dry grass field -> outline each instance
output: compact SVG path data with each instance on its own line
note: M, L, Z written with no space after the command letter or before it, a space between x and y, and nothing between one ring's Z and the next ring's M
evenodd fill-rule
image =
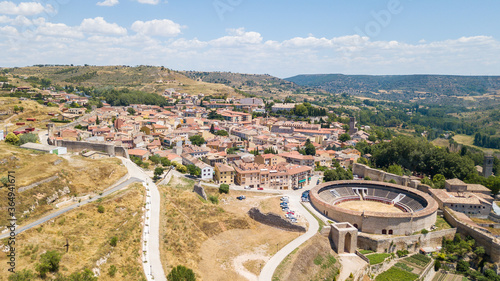
M166 89L173 88L180 92L192 94L197 94L202 93L212 95L220 95L226 94L237 98L242 96L234 91L234 89L222 84L212 83L208 83L191 79L179 72L160 67L140 66L135 67L121 66L55 66L51 67L26 67L13 69L10 73L23 77L34 76L40 78L47 78L51 80L53 84L92 87L98 88L111 86L115 87L154 93L161 93ZM89 79L83 79L77 82L73 79L90 74Z
M54 113L59 114L61 113L58 107L48 107L31 100L19 100L18 98L14 98L0 97L0 112L8 111L12 111L12 114L4 115L0 115L0 125L3 131L5 124L11 124L8 128L9 132L16 130L20 128L32 127L40 129L46 129L46 125L50 120L54 116L49 116L48 113ZM17 114L13 112L14 106L22 107L24 108L23 112L18 112ZM36 118L37 121L26 121L27 118ZM16 125L16 123L25 123L25 125ZM4 121L8 119L8 123Z
M483 151L484 152L493 152L497 153L500 152L500 150L484 148L473 145L474 140L474 136L471 136L458 134L454 136L453 137L453 138L457 143L465 145L470 146Z
M55 204L73 196L79 196L99 194L127 173L126 169L119 159L113 158L94 160L75 155L68 160L59 156L24 149L1 142L0 147L0 177L6 176L8 171L14 171L16 179L16 188L21 188L51 177L58 176L55 180L37 186L17 194L18 200L16 211L18 215L18 224L30 222L51 211L56 209ZM52 196L58 192L58 199L51 203L47 203L47 197ZM0 200L0 210L4 210L7 205L6 200ZM0 198L6 198L7 189L0 189ZM0 215L0 221L4 221L7 217L7 213L2 211ZM66 186L70 193L65 194L61 192Z
M74 272L80 272L85 268L100 272L99 280L144 280L141 257L141 244L142 218L144 202L144 193L142 185L134 184L129 188L104 199L100 202L96 202L83 206L58 217L42 225L17 235L16 240L17 265L15 270L30 269L35 272L35 265L40 259L40 255L50 250L55 250L62 254L59 272L67 276ZM116 266L117 270L115 277L108 276L108 272L111 265ZM2 266L0 281L7 280L7 275ZM2 252L0 259L0 264L6 264L6 255ZM117 243L115 247L110 245L111 237L117 237ZM100 214L97 210L98 205L103 205L105 212ZM66 238L69 243L69 250L67 254L65 248ZM39 278L35 280L43 280Z
M303 244L284 259L275 272L273 277L273 281L281 281L318 280L332 280L338 273L340 265L338 262L338 257L332 249L329 241L327 237L324 237L319 234L317 234Z
M231 191L228 195L219 195L216 188L206 188L207 195L218 197L218 204L202 200L199 196L192 192L194 182L183 178L173 178L168 186L161 186L162 206L162 220L160 228L162 262L167 273L174 267L178 265L184 265L194 270L197 276L197 280L248 280L239 273L246 273L257 275L267 259L288 243L300 235L299 233L284 231L258 223L249 218L246 212L253 207L259 207L266 211L276 211L275 205L279 207L279 197L264 193ZM241 201L235 198L243 194L248 198Z

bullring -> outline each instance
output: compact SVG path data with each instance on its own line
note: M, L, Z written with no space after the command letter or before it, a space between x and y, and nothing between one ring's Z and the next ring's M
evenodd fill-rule
M336 181L323 183L313 188L309 194L312 205L327 217L337 222L349 222L360 231L373 234L402 235L409 235L423 229L429 230L435 224L438 205L434 199L421 191L400 185L382 182L358 180L350 181Z

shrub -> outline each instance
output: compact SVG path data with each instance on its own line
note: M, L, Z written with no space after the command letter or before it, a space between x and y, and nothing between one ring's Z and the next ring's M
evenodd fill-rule
M434 264L434 268L436 272L440 270L439 269L441 268L441 262L437 260L436 260Z
M190 269L184 266L180 265L176 266L178 267L173 268L170 272L167 277L167 280L172 281L194 281L196 280L194 272Z
M39 141L38 135L31 133L27 133L25 134L21 134L19 137L19 145L21 145L29 142L36 143Z
M117 269L115 265L111 265L108 271L108 275L112 277L114 277L117 271Z
M363 178L365 179L363 180L373 180L369 177L367 176Z
M8 279L10 281L29 281L34 279L34 275L32 271L27 269L23 269L23 270L15 272L15 273L10 275Z
M17 145L19 142L19 137L15 135L15 134L11 132L10 134L9 132L5 138L5 142L13 145Z
M399 256L397 257L402 257L408 255L409 251L408 253L408 250L399 250L395 253Z
M457 263L456 269L458 272L465 273L469 270L470 265L467 261L461 260L457 262Z
M36 265L36 269L39 273L42 278L45 278L47 273L50 272L57 272L59 268L59 263L61 259L61 254L56 251L47 251L47 252L41 255L40 258L40 263Z
M110 245L113 247L116 247L118 239L116 236L113 236L110 241Z
M214 204L218 204L219 202L218 197L214 195L209 195L208 199Z
M227 184L221 184L219 188L219 193L223 193L228 194L229 192L229 185Z
M98 205L97 209L99 213L104 213L105 212L105 208L101 205Z
M422 229L421 232L423 234L427 234L429 231L426 229Z

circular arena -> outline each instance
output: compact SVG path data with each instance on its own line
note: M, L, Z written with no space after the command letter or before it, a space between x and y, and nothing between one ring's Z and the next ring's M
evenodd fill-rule
M429 229L435 224L438 205L434 199L421 191L400 185L382 182L358 180L340 181L327 182L316 186L309 193L311 204L319 211L329 218L337 222L348 222L362 232L375 234L398 235L408 235L423 229Z

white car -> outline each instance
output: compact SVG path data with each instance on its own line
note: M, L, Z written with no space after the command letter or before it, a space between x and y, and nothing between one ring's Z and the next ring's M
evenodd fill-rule
M245 186L244 189L251 189L251 187L249 186Z

